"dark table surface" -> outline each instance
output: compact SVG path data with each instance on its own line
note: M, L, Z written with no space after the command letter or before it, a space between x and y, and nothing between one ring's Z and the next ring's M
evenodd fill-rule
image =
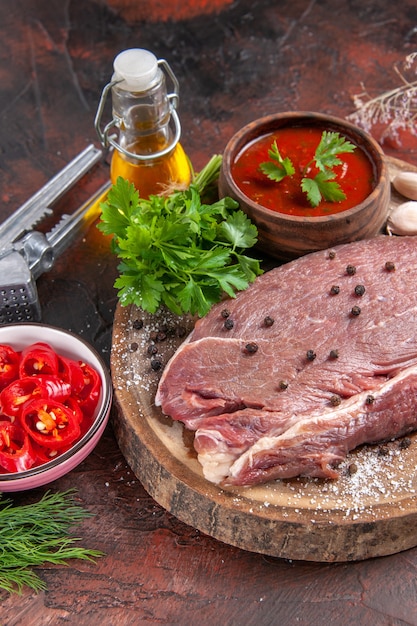
M400 79L394 68L417 49L417 6L414 0L391 1L269 0L188 0L1 0L0 5L0 217L2 221L89 143L98 143L93 124L101 90L111 77L113 59L123 48L143 47L168 60L181 85L182 142L197 170L215 153L220 153L231 135L247 122L264 115L285 110L312 110L345 117L354 111L353 96L365 88L374 95L396 87ZM37 570L49 589L37 595L26 589L22 596L0 593L0 622L2 626L63 624L124 626L149 623L188 625L195 624L371 625L390 626L417 624L417 549L364 562L328 564L287 561L246 552L224 544L177 520L149 497L122 457L110 424L98 446L78 468L48 487L55 491L76 487L80 503L95 515L76 529L84 545L107 553L95 564L71 561L67 567L45 566ZM37 281L44 322L70 330L84 337L110 362L112 326L117 300L113 286L117 263L104 239L94 226L59 258L52 270ZM65 202L75 208L110 176L106 159L72 193ZM386 153L417 165L417 138L405 134L400 141L389 137L383 145ZM16 504L35 501L46 491L47 487L11 496ZM374 129L376 139L381 140L380 129Z

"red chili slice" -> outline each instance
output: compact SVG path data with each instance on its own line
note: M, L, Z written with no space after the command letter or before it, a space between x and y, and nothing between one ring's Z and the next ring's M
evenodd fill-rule
M12 417L19 415L25 403L37 398L52 398L59 401L66 400L71 394L71 385L55 376L28 376L30 377L21 378L12 382L4 389L0 392L0 406L3 413Z
M9 416L14 417L19 415L25 403L37 397L42 397L45 392L41 387L35 377L27 377L13 381L0 393L0 405L2 412Z
M71 444L68 446L59 450L55 448L48 448L44 446L37 443L32 439L31 442L33 451L36 455L36 465L41 465L50 461L62 454L65 450L70 448Z
M46 375L58 375L59 371L59 359L57 353L47 344L43 342L37 342L30 345L22 351L19 372L21 378L29 376Z
M22 426L34 441L41 446L58 450L70 445L80 436L80 425L72 409L59 402L52 399L37 399L29 402L24 406L21 417Z
M17 472L29 469L33 466L36 460L36 454L33 449L28 435L18 424L1 420L0 425L0 466L9 472Z
M79 423L81 423L84 417L83 411L82 411L78 401L73 397L68 397L70 398L65 399L63 403L66 406L72 411L75 417Z
M84 375L83 371L79 362L69 358L61 356L59 356L59 373L63 380L68 381L71 385L73 394L77 394L83 389L84 385Z
M11 346L0 344L0 391L19 376L19 372L20 354L14 350Z
M68 398L72 395L72 387L70 382L62 380L59 376L48 376L44 375L46 376L41 376L36 379L41 389L45 390L45 397L52 398L58 401L62 402Z
M93 414L99 399L101 388L101 379L97 371L93 367L86 363L80 362L84 377L84 384L83 388L78 395L80 406L86 416L91 417Z

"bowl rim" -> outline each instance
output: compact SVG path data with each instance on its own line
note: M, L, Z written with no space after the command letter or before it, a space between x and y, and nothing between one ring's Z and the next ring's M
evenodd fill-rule
M235 133L228 141L223 153L222 174L233 191L234 196L247 204L265 218L275 217L275 221L282 220L297 223L304 223L309 222L318 224L353 217L380 194L379 183L385 181L389 185L388 167L383 150L376 140L364 130L348 121L333 115L309 111L289 111L267 115L256 119L248 123ZM352 133L361 138L364 146L360 146L368 157L370 157L369 150L365 149L367 144L380 160L372 162L377 168L377 181L373 190L362 202L346 210L322 216L296 216L269 209L259 204L247 196L237 185L231 174L231 166L237 154L247 145L256 138L261 136L261 133L254 132L254 129L260 129L280 121L290 123L301 120L325 122L348 129ZM252 131L254 136L245 142L246 136Z
M101 428L104 422L108 417L112 402L113 394L112 380L108 369L103 359L92 345L82 337L71 331L48 324L33 322L24 322L22 323L6 324L0 327L0 334L2 328L6 329L12 327L22 329L25 327L30 328L38 328L47 329L55 334L68 337L72 340L81 344L90 352L97 361L100 367L99 375L102 381L102 386L97 413L92 424L80 439L72 446L67 450L58 456L43 464L18 472L10 472L6 474L0 473L0 493L1 491L2 483L9 483L39 476L62 465L79 453ZM11 340L10 345L17 342ZM42 337L37 340L42 341Z

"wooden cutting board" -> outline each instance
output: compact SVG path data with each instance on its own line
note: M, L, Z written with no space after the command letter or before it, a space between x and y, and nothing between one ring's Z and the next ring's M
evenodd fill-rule
M114 429L121 450L133 471L150 495L162 506L182 521L219 540L246 550L287 559L329 562L358 560L395 553L417 545L417 435L409 436L408 447L399 441L377 446L366 446L351 453L341 469L341 477L336 481L301 479L278 481L255 487L222 489L204 479L192 445L192 435L180 424L164 416L154 403L155 393L163 367L193 327L193 318L184 316L180 318L162 310L154 315L145 314L134 306L123 308L119 305L115 314L111 363L116 405L113 420ZM392 178L400 169L417 170L413 167L395 159L388 159ZM393 205L398 204L402 199L393 194ZM150 354L150 346L156 346L157 354Z

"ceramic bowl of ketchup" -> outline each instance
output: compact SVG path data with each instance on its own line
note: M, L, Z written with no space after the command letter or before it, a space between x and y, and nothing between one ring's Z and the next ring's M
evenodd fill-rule
M236 133L226 145L219 180L219 195L233 197L258 228L258 248L268 255L283 260L289 260L308 253L361 239L370 238L382 231L388 215L390 196L390 181L383 151L374 139L361 129L339 118L313 112L287 112L261 118L248 124ZM311 162L324 131L337 134L354 145L354 151L338 155L342 163L333 168L335 180L344 193L345 199L336 201L322 201L316 206L311 205L306 194L301 188L301 179L306 165ZM275 140L282 158L290 157L295 173L278 182L269 179L260 169L260 164L270 160L268 153Z
M39 323L20 323L0 326L0 492L15 492L36 488L52 482L74 469L92 452L102 435L109 419L112 401L112 385L109 371L99 354L82 338L68 331Z

